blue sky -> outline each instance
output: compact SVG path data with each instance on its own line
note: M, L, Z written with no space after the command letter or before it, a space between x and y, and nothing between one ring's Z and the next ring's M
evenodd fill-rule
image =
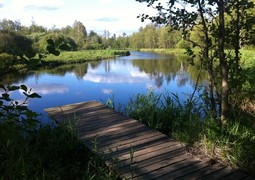
M136 16L142 13L146 13L153 14L155 10L148 8L145 3L140 3L133 0L0 0L0 19L20 20L21 24L27 26L31 25L33 19L38 25L42 25L48 28L55 26L58 28L64 27L67 25L72 25L75 20L81 21L86 27L87 31L93 30L101 34L104 30L108 30L112 35L113 33L120 34L125 33L129 34L138 30L142 26L144 26L149 23L149 21L142 23Z

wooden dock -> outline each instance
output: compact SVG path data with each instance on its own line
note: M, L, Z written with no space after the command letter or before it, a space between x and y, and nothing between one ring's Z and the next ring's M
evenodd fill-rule
M252 179L241 172L217 163L212 164L210 160L204 160L202 161L186 153L185 147L179 142L172 139L167 136L144 125L131 118L126 117L98 102L94 101L90 102L86 102L45 109L46 112L61 123L70 121L76 124L79 138L92 150L96 150L102 157L106 164L114 169L119 174L121 178L132 179L168 179L234 179Z

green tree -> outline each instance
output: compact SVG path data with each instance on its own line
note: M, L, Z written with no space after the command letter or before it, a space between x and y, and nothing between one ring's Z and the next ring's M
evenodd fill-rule
M15 31L16 29L15 23L11 20L3 19L4 20L0 21L0 30Z
M87 34L86 27L81 22L76 20L73 25L72 27L71 36L75 41L79 48L84 48L82 47L86 44Z
M159 31L158 36L158 47L161 48L175 48L177 44L181 39L181 34L180 32L175 30L170 30L172 29L168 26L162 26L164 27L160 27L158 31Z
M249 22L245 25L240 23L241 18L237 16L242 14L240 12L241 8L243 13L247 13L250 8L251 10L253 2L249 1L242 1L244 4L240 5L241 1L236 0L229 1L219 0L175 0L177 1L169 0L167 7L163 7L161 3L156 0L136 0L140 2L146 2L150 8L151 6L157 9L159 13L157 16L150 16L144 14L140 15L142 21L149 18L152 22L156 22L162 24L167 24L174 28L182 31L184 38L190 40L190 31L196 26L201 26L200 30L202 35L203 46L200 46L200 50L199 54L201 58L201 68L204 64L210 75L210 92L212 101L211 105L213 109L217 109L214 107L213 86L215 85L214 72L214 63L217 59L219 63L220 79L221 83L220 90L220 112L221 120L224 123L229 116L229 70L230 72L229 59L225 53L227 41L230 40L229 35L227 32L228 27L225 21L227 15L231 14L237 19L234 24L235 28L235 40L231 41L234 47L240 46L240 30L252 22L250 22L248 16L242 16L243 21ZM240 54L235 52L236 56L235 59L240 59ZM189 54L193 56L193 52L189 50ZM200 45L194 42L195 45L199 46ZM209 52L213 52L211 57Z
M157 27L156 29L155 25L151 24L149 25L148 25L143 29L144 33L144 43L146 48L157 48L158 40Z
M41 37L39 41L38 42L38 46L39 52L43 52L47 51L46 46L47 48L48 40L48 39L52 39L54 41L55 45L55 47L61 47L59 46L64 45L67 47L63 49L65 50L72 51L77 50L77 45L75 41L71 38L60 33L49 33L42 37Z
M33 43L32 40L14 31L0 31L0 53L7 53L16 56L20 56L18 57L22 58L25 56L29 58L31 58L35 56L35 52L32 46Z
M86 49L98 49L102 48L101 46L102 42L102 38L95 32L94 31L90 31L90 33L88 35L87 40Z

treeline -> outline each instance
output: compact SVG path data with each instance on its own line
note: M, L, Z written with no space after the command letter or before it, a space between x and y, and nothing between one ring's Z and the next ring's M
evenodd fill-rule
M32 57L37 53L46 52L47 40L52 39L55 43L56 48L64 44L64 49L68 51L106 49L125 49L129 48L132 49L151 48L149 49L161 48L165 49L172 48L192 48L192 42L197 42L203 44L200 37L201 33L198 31L199 27L194 28L190 31L191 36L189 41L185 41L180 30L172 30L170 26L164 26L153 23L141 28L136 32L128 36L124 31L121 35L112 34L106 30L100 35L92 30L88 32L84 24L79 21L75 21L72 26L68 25L66 27L60 28L52 27L51 29L38 25L34 22L29 26L24 26L18 21L4 19L0 21L0 53L14 54L20 56ZM249 46L249 48L254 48L253 46Z
M20 23L20 21L15 21L4 19L0 21L0 53L6 53L10 54L15 52L18 55L25 55L28 57L32 57L35 53L44 52L47 45L47 39L53 39L57 48L60 44L65 44L66 50L70 51L94 49L122 49L131 48L135 49L146 48L175 48L177 47L182 48L188 45L184 43L181 37L181 33L178 31L171 31L169 27L161 27L151 24L143 28L141 27L138 31L129 36L124 32L120 35L112 34L106 30L100 35L92 30L88 32L84 24L79 21L75 21L72 26L68 25L60 29L55 27L48 29L40 25L38 25L34 22L29 26L25 26Z

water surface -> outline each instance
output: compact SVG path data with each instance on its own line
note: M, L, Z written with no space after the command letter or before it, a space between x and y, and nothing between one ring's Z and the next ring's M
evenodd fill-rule
M131 56L120 57L113 59L74 65L67 65L52 69L43 69L37 72L14 75L10 74L3 80L5 83L24 84L33 89L34 91L43 97L39 99L31 99L28 104L29 108L39 113L42 113L45 119L45 113L42 111L46 108L85 101L95 100L105 102L114 95L114 99L115 105L127 103L131 97L139 93L147 93L148 89L152 89L155 93L177 93L182 101L186 99L193 91L198 72L196 68L189 65L185 58L144 52L131 52ZM23 97L21 92L12 93L12 98L22 101Z

